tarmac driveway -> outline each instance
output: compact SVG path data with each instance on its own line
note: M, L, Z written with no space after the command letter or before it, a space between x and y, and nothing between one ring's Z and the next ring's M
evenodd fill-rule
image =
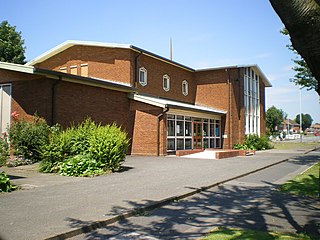
M63 177L58 175L35 173L31 166L20 167L13 169L5 169L11 177L14 183L23 186L30 190L22 190L0 195L0 239L43 239L69 231L79 226L78 222L87 222L102 221L116 215L126 212L131 209L147 205L169 197L187 193L201 187L210 185L263 167L303 153L299 151L272 151L259 152L256 156L240 157L219 160L205 159L193 159L173 157L134 157L128 156L124 165L124 171L98 177L88 178Z

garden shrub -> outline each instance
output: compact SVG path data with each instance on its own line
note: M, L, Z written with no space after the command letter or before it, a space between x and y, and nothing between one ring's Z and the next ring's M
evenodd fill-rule
M17 188L10 183L10 179L9 178L5 172L1 172L0 175L0 192L10 192L16 189Z
M88 119L76 126L72 126L64 131L54 133L50 138L49 144L43 148L42 155L42 161L40 165L40 171L45 172L58 172L63 175L74 176L87 176L100 174L109 170L114 171L119 169L125 158L128 145L127 135L120 128L115 125L105 125L107 126L96 125L92 120Z
M9 135L10 143L15 155L21 155L24 159L31 160L35 162L40 160L40 153L41 149L44 145L48 143L48 138L50 129L45 120L39 117L35 116L31 122L23 121L25 120L14 122L9 130Z
M5 135L4 133L2 137L0 137L0 167L7 164L6 163L6 162L9 155L9 146L7 137L6 133Z
M267 136L262 136L260 137L256 134L249 134L251 135L246 135L245 140L243 144L235 144L233 147L233 149L242 150L262 150L271 149L272 147L269 140Z

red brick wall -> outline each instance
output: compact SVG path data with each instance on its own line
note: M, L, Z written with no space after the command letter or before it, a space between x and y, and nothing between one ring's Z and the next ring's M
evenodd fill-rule
M125 130L130 132L129 116L128 112L129 112L130 101L127 97L126 93L90 86L62 81L56 85L55 114L55 121L67 127L71 122L77 123L82 121L87 117L91 117L96 122L100 122L103 124L108 124L117 123L117 125L121 125Z
M158 155L158 120L157 116L162 112L161 108L156 107L146 104L138 102L132 100L130 110L134 116L132 120L134 125L132 139L132 147L131 154L136 155ZM159 141L162 142L166 139L163 134L163 120L160 125L159 138L163 140ZM161 143L160 148L160 155L166 154L162 152L164 148L163 143Z
M223 148L231 148L236 143L243 142L244 132L244 127L243 90L243 73L241 69L234 68L228 69L228 73L225 69L220 69L195 72L195 78L197 83L196 104L202 105L226 111L227 113L222 128L222 135L227 135L228 138L223 139ZM230 88L229 90L228 80L230 76ZM230 102L230 113L229 111L229 100ZM230 135L229 132L229 123L230 125ZM229 91L230 93L230 101L229 98Z
M137 87L139 92L176 100L185 102L194 103L195 99L196 85L194 79L193 72L192 72L154 58L145 55L141 55L137 58L138 60L137 68L144 67L147 71L147 85L143 86L138 83L133 86ZM166 73L170 78L170 90L166 92L163 88L163 77ZM182 93L182 83L185 79L188 83L188 95L184 96ZM133 52L132 59L132 70L134 70L134 65L134 60L138 53ZM134 77L134 71L132 76Z
M36 64L36 67L53 70L60 71L60 67L67 67L67 73L70 73L70 66L77 66L78 70L78 74L76 75L81 75L80 68L80 64L88 64L88 75L91 77L100 78L119 82L130 83L131 79L130 70L131 50L127 49L113 48L100 47L86 46L74 46L69 48L64 51L59 53L48 59L43 62Z

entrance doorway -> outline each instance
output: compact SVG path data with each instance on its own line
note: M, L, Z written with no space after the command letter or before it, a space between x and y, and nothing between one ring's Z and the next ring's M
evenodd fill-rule
M202 142L203 138L202 133L203 135L202 130L202 122L193 122L193 145L194 149L202 149Z

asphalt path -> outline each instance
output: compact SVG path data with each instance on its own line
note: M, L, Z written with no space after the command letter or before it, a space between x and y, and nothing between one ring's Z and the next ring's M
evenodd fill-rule
M152 240L159 239L197 239L209 231L219 226L252 229L264 231L297 232L306 232L320 237L319 231L320 215L320 207L318 199L311 198L297 197L280 193L276 188L281 184L307 169L315 163L320 160L320 150L301 156L291 157L290 160L258 172L228 182L219 186L154 210L135 216L93 231L71 238L72 240L95 239L148 239ZM87 224L84 222L78 224Z

